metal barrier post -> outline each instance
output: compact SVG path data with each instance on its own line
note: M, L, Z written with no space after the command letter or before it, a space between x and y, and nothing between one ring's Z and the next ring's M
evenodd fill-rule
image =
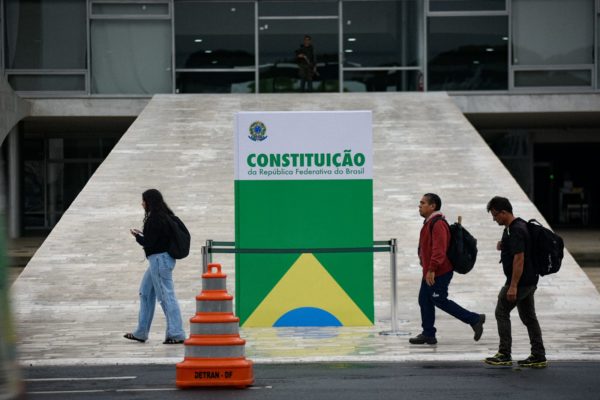
M384 331L380 332L380 335L395 335L399 336L403 335L407 335L410 333L399 331L397 313L397 239L393 238L389 240L390 252L390 264L391 286L391 297L390 301L391 305L391 331Z
M397 241L394 237L390 241L390 255L391 277L391 292L392 296L391 301L391 318L392 332L398 332L397 307Z
M206 246L202 246L201 248L202 260L202 272L203 274L207 272L208 272L208 249Z
M208 259L208 263L212 263L213 262L212 255L213 240L211 239L207 239L206 242L207 251Z

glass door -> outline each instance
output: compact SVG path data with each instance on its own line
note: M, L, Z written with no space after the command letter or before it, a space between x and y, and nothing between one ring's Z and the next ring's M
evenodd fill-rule
M339 6L337 1L262 1L258 3L258 57L259 92L263 93L312 91L317 92L338 92L340 79L339 24Z

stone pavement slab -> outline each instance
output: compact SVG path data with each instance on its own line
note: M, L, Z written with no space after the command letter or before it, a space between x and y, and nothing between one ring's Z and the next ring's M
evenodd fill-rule
M264 328L242 329L241 336L247 339L247 356L257 362L453 360L477 360L496 352L497 336L493 313L498 290L504 281L495 245L502 232L484 209L487 202L494 194L510 197L517 215L544 220L519 186L445 93L367 93L357 94L191 95L156 95L87 184L12 287L12 298L17 322L20 359L23 364L46 365L137 363L175 363L183 358L183 347L162 345L165 326L163 314L157 309L149 343L141 344L123 339L122 334L135 328L138 308L138 286L146 265L142 251L127 231L142 224L141 192L153 186L161 190L172 209L187 223L194 242L190 256L178 262L173 276L185 320L195 314L195 296L200 290L201 259L200 248L206 239L234 240L233 165L234 114L238 111L285 110L372 110L374 127L374 240L398 239L398 314L401 334L415 334L421 332L417 297L421 274L416 255L417 240L422 221L416 209L423 192L437 192L443 200L443 210L450 221L462 214L464 224L478 240L479 252L477 267L468 275L454 277L449 296L468 309L488 316L482 341L473 343L471 328L438 311L438 346L409 346L406 336L379 336L379 332L390 328L390 275L388 254L375 254L375 326L359 328ZM542 279L535 299L549 359L600 360L600 295L568 253L560 274ZM527 334L515 312L513 328L515 357L529 355ZM235 294L233 256L218 257L228 275L228 292Z

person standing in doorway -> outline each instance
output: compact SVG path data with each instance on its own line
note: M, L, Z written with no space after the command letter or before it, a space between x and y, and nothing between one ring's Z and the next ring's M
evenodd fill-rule
M531 346L531 355L526 359L518 361L518 365L522 367L543 368L547 366L541 330L536 314L534 296L539 278L533 266L531 255L531 241L526 222L522 219L514 216L512 205L507 198L496 196L487 203L487 210L497 224L504 227L502 238L497 244L497 248L501 253L501 260L506 281L499 293L495 313L500 341L497 355L485 359L486 364L506 366L512 365L511 349L512 343L510 313L516 306L522 322L527 328Z
M161 193L155 189L149 189L142 193L142 203L145 213L143 224L143 231L131 228L130 232L144 249L149 265L142 279L139 292L140 296L140 308L138 318L138 326L133 332L124 334L125 339L144 342L148 339L157 299L160 304L166 318L167 325L164 344L179 344L184 342L185 336L179 305L175 293L172 275L175 264L175 259L171 257L167 251L171 240L171 232L169 220L174 214L165 202Z
M425 220L420 232L419 247L418 252L423 272L419 294L419 304L421 312L422 328L422 333L408 340L412 344L428 344L432 345L437 343L435 323L435 306L463 322L470 325L474 332L474 340L477 341L481 338L485 321L485 314L478 314L467 310L448 298L448 288L453 275L452 266L446 254L450 241L450 230L441 211L441 200L439 196L433 193L426 193L421 199L419 205L419 213Z
M317 74L316 67L316 61L314 49L311 36L305 34L303 41L298 50L296 50L296 58L299 69L299 74L301 81L301 92L312 92L313 88L313 77Z

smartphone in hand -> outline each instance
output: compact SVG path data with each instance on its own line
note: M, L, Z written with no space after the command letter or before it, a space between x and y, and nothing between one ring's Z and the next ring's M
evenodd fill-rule
M144 236L142 232L142 231L138 230L140 229L133 228L131 230L130 228L130 233L134 236L138 236L138 235L143 237Z

